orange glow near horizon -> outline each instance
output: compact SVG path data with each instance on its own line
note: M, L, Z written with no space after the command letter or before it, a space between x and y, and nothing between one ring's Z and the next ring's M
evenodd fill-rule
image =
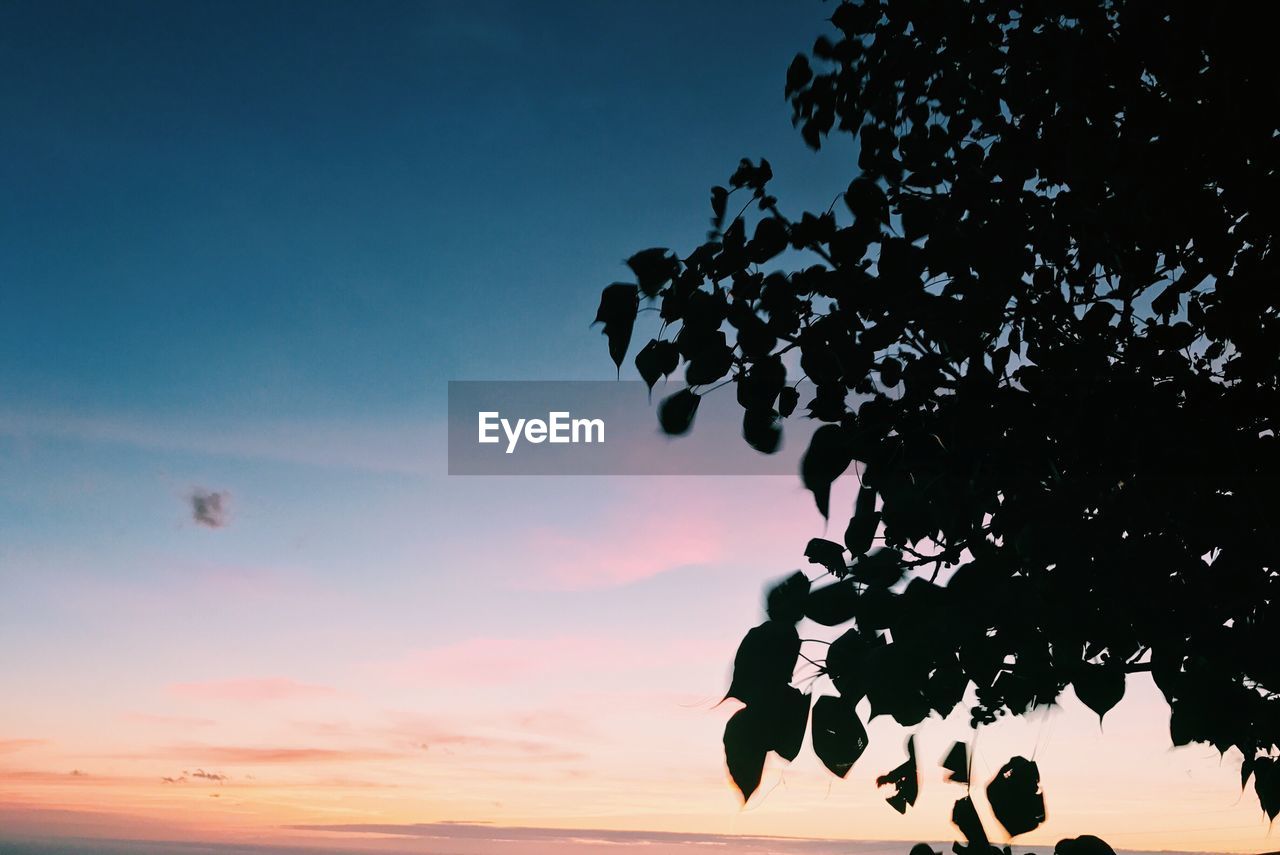
M680 832L722 838L744 836L941 842L953 839L950 809L964 789L944 782L938 763L953 740L973 740L963 706L946 721L927 720L916 735L922 783L920 801L902 817L887 806L873 779L902 762L905 731L883 718L869 723L871 745L845 781L831 777L806 747L792 765L771 760L759 793L742 807L724 772L721 734L734 702L720 704L737 641L760 617L761 587L797 566L795 545L824 532L807 495L778 479L660 479L581 485L566 478L557 501L546 500L547 482L516 480L497 495L479 479L442 514L450 528L415 534L419 510L439 502L429 493L370 510L358 524L340 515L335 528L362 531L365 542L345 556L336 542L260 567L237 561L152 558L156 569L131 582L85 572L77 560L30 573L26 601L59 617L62 634L36 622L8 630L21 641L0 649L14 688L0 712L0 832L12 836L75 836L268 843L316 843L347 848L414 843L422 853L481 845L484 828L456 841L457 823L489 825L495 838L525 828L560 828L580 833ZM1033 757L1040 765L1050 818L1018 845L1051 845L1062 837L1096 833L1124 850L1258 852L1276 848L1252 790L1239 792L1240 757L1201 747L1170 749L1165 705L1146 675L1134 675L1125 699L1102 724L1067 691L1060 708L998 723L977 733L974 798L995 833L980 790L1011 755ZM248 519L201 542L198 548L249 541L277 533ZM362 565L387 529L403 543L374 574ZM386 835L422 823L440 823L438 839ZM857 479L837 483L832 506L851 506ZM830 687L801 668L798 683L821 694ZM612 572L592 573L616 552L624 557ZM467 572L435 575L419 568L442 566ZM556 851L530 838L528 853Z
M944 782L938 763L953 739L973 739L963 708L945 721L928 720L917 733L922 785L920 801L903 817L888 807L873 781L901 761L905 731L882 718L870 723L871 746L845 781L831 778L807 747L790 766L771 759L760 792L743 808L724 774L720 737L734 703L717 704L738 637L656 620L637 630L571 629L499 633L479 626L473 635L376 658L325 663L300 674L232 673L224 666L156 681L139 663L114 675L131 687L60 705L29 696L0 710L0 812L7 833L363 846L392 837L317 832L315 826L405 826L422 823L471 823L523 827L902 841L951 840L950 807L964 789ZM1067 692L1059 708L987 727L976 735L975 798L985 811L980 790L1009 755L1022 754L1039 762L1050 816L1046 825L1016 842L1048 846L1062 837L1092 832L1127 850L1256 852L1275 847L1252 791L1239 795L1239 758L1200 747L1170 750L1162 701L1146 675L1136 675L1123 702L1100 723ZM516 585L518 597L577 598L639 602L648 586L668 591L701 584L708 573L746 600L755 584L698 562L684 569L659 568L607 590L562 591L565 576L552 575L545 592L530 591L526 575ZM700 530L722 532L706 552L727 567L782 566L770 543L797 539L773 528L731 538L731 528L708 518ZM762 496L741 485L686 488L676 513L726 520ZM610 513L624 515L655 500L651 487L637 486ZM802 531L810 514L802 494L780 518ZM277 604L269 598L262 613L245 612L244 621L267 619ZM546 535L530 536L532 558ZM754 618L744 605L741 630Z

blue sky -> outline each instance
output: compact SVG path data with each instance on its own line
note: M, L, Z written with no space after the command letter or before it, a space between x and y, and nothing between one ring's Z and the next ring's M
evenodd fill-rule
M0 143L0 171L8 199L0 224L15 249L0 260L0 275L9 283L0 314L0 376L10 402L164 412L213 409L238 415L428 413L438 406L446 378L609 377L602 344L588 327L599 287L625 273L618 262L636 248L665 243L687 248L706 230L708 186L723 181L741 155L770 156L785 186L833 193L846 163L811 156L791 129L780 85L788 59L819 31L823 6L798 15L785 4L378 3L150 4L8 4L0 14L7 133Z

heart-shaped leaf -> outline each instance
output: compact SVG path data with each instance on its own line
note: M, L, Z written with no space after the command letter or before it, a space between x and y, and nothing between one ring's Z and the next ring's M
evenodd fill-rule
M1016 755L1003 766L987 787L987 797L996 818L1011 837L1033 830L1043 823L1046 815L1037 763Z
M794 624L804 617L807 600L810 592L810 581L804 573L797 571L770 589L766 597L766 611L771 621Z
M814 752L832 773L843 778L861 756L868 744L868 736L864 726L857 714L854 700L838 696L823 696L814 704L812 716L812 741Z

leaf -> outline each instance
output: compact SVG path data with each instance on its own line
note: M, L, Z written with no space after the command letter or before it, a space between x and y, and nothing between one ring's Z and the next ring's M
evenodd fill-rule
M956 741L940 765L949 773L946 778L947 782L964 783L969 783L968 743Z
M679 355L676 345L672 342L663 340L653 339L638 352L635 358L635 364L638 371L650 390L661 376L668 376L677 369L679 361Z
M636 275L640 290L648 297L655 297L662 288L679 274L679 261L667 248L650 248L636 253L627 259L626 263Z
M661 401L658 408L658 415L659 423L663 432L669 435L683 435L691 428L701 397L688 388L679 391Z
M969 844L969 850L986 855L991 851L988 837L970 797L967 796L958 800L953 807L952 820Z
M840 3L834 11L831 17L831 23L844 32L846 36L855 37L864 35L874 25L880 14L880 8L876 5L859 2L854 3L846 1Z
M794 760L802 747L810 710L810 696L791 685L765 700L754 705L759 712L766 735L765 741L768 747L788 762Z
M850 569L851 575L858 581L873 587L888 588L901 580L905 570L901 553L892 549L879 549L858 559Z
M783 388L779 394L778 406L780 415L784 418L788 417L794 412L799 401L799 394L797 388L788 386Z
M857 621L860 628L865 631L888 629L892 627L900 611L900 596L885 588L863 586L859 592Z
M1116 314L1116 309L1108 302L1098 302L1089 308L1085 313L1082 319L1082 328L1086 329L1096 335L1107 327L1110 321ZM1156 307L1155 301L1152 302L1152 309Z
M764 187L773 176L772 170L768 160L762 158L757 166L744 157L730 178L730 185L735 188L748 187L758 192L762 192Z
M810 590L810 581L804 573L797 571L769 590L766 599L766 610L770 621L795 624L804 616L807 600Z
M774 454L780 449L782 440L782 431L777 414L771 409L749 409L744 411L743 422L743 437L752 448L764 454Z
M748 706L734 714L726 724L723 739L727 766L731 778L746 802L759 786L768 749L764 743L765 737L756 719L756 713Z
M713 211L713 224L718 230L723 223L726 212L726 208L729 191L725 188L719 185L711 187L711 203Z
M844 558L844 547L837 543L820 538L812 538L807 544L804 555L810 562L822 565L837 578L841 578L848 574L848 567Z
M1171 700L1170 735L1173 745L1181 747L1195 741L1205 741L1211 713L1208 700L1195 693L1186 697L1178 697Z
M1083 835L1077 838L1061 840L1055 847L1054 855L1116 855L1115 849L1094 835Z
M897 386L901 379L902 375L902 366L899 361L891 357L886 357L880 363L879 368L880 380L887 387L892 388Z
M634 324L638 311L637 286L624 283L614 283L603 289L595 321L604 324L603 334L608 338L610 357L619 369L631 339Z
M772 750L787 761L794 760L802 746L809 713L810 696L793 687L784 686L764 697L760 698L734 714L726 725L724 736L726 762L732 779L745 800L758 788L767 752Z
M853 619L857 608L858 595L850 581L843 580L812 590L806 601L805 617L824 626L837 626Z
M856 627L847 631L829 645L825 662L825 670L841 695L856 703L866 695L868 679L868 658L885 643L882 637L866 634Z
M1121 700L1124 694L1126 677L1123 665L1114 659L1103 665L1083 664L1071 682L1079 700L1098 715L1100 720Z
M1166 319L1176 313L1180 305L1181 293L1180 283L1175 282L1168 286L1151 301L1151 308L1153 312L1166 318ZM1100 303L1096 305L1110 305Z
M1247 786L1256 766L1257 758L1252 752L1245 754L1242 764L1241 771L1241 788L1242 792Z
M733 350L727 343L723 332L715 331L709 341L691 354L686 372L686 382L691 386L705 385L716 382L729 372L733 364Z
M813 75L806 55L802 53L796 55L788 68L784 93L788 95L801 89L812 79Z
M856 559L870 550L880 521L880 515L875 509L876 493L868 487L862 486L859 490L855 504L855 508L844 535L845 546Z
M825 519L829 514L830 486L848 467L852 461L850 445L842 428L833 424L826 424L815 430L801 463L801 475L804 486L812 492L818 508Z
M814 752L828 769L837 776L843 778L865 751L869 740L864 726L857 714L855 701L841 696L823 696L813 705L811 738Z
M924 688L924 695L931 708L938 713L940 717L946 718L963 699L964 692L970 681L954 654L945 654L937 663Z
M1263 810L1273 822L1280 813L1280 758L1274 757L1259 757L1255 760L1254 771L1255 791Z
M787 247L789 240L786 228L781 221L774 217L765 217L759 221L753 238L749 247L753 263L764 264L780 253Z
M1045 809L1037 763L1016 755L1003 766L987 787L987 797L995 816L1011 837L1036 829L1045 819Z
M738 403L746 410L772 410L773 404L785 386L786 378L786 370L781 360L775 357L757 359L750 368L735 377Z
M766 373L770 374L776 388L768 391L768 398L762 403L771 405L778 392L785 383L785 368L780 359L772 360L767 359L772 353L777 343L777 337L770 329L767 323L750 310L736 312L739 316L734 322L734 326L738 329L737 344L745 358L761 361L756 364L765 368ZM735 308L743 304L735 303Z
M769 695L790 684L800 650L800 640L794 624L769 620L750 630L740 644L735 656L733 674L726 698L735 698L749 705L756 701L769 699Z
M930 706L924 695L924 685L927 678L921 663L906 644L896 642L872 649L865 660L867 696L871 704L871 718L886 713L906 728L922 722L929 714Z
M857 221L880 224L889 223L889 205L883 189L870 177L858 177L853 180L844 194L845 203Z
M877 786L892 786L896 789L894 795L887 797L886 801L901 814L905 814L907 807L913 805L918 797L919 785L914 743L914 736L908 738L907 745L908 759L897 768L877 778Z

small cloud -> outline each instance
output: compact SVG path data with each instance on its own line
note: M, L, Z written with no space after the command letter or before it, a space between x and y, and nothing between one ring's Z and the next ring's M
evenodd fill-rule
M199 525L214 529L225 527L228 523L228 516L230 495L225 491L211 491L198 487L188 496L189 500L193 521Z
M183 784L187 782L187 778L185 776L179 777L174 777L166 776L161 779L164 784Z
M624 639L599 635L559 635L550 637L504 637L482 636L461 639L436 647L411 651L394 660L369 664L371 669L393 679L414 682L429 681L434 685L445 683L457 685L498 684L537 681L552 675L569 675L598 668L617 670L622 662L630 670L660 670L680 663L721 661L726 652L720 639L672 638L640 648Z
M41 739L5 739L0 741L0 753L10 753L45 744L48 741Z
M125 714L123 717L128 720L158 727L172 727L184 729L213 726L217 723L213 719L185 716L161 715L146 713L137 712Z
M399 753L382 750L338 749L303 747L255 747L180 745L168 748L162 753L174 755L196 755L223 765L338 764L393 759L404 755ZM251 779L252 775L245 775L245 779Z
M219 773L208 772L202 769L197 769L195 772L191 773L191 777L211 781L217 783L221 783L229 780L229 776Z
M340 693L331 687L298 682L291 679L271 677L174 684L168 686L169 692L177 696L201 701L216 700L243 702L294 700L336 696Z

